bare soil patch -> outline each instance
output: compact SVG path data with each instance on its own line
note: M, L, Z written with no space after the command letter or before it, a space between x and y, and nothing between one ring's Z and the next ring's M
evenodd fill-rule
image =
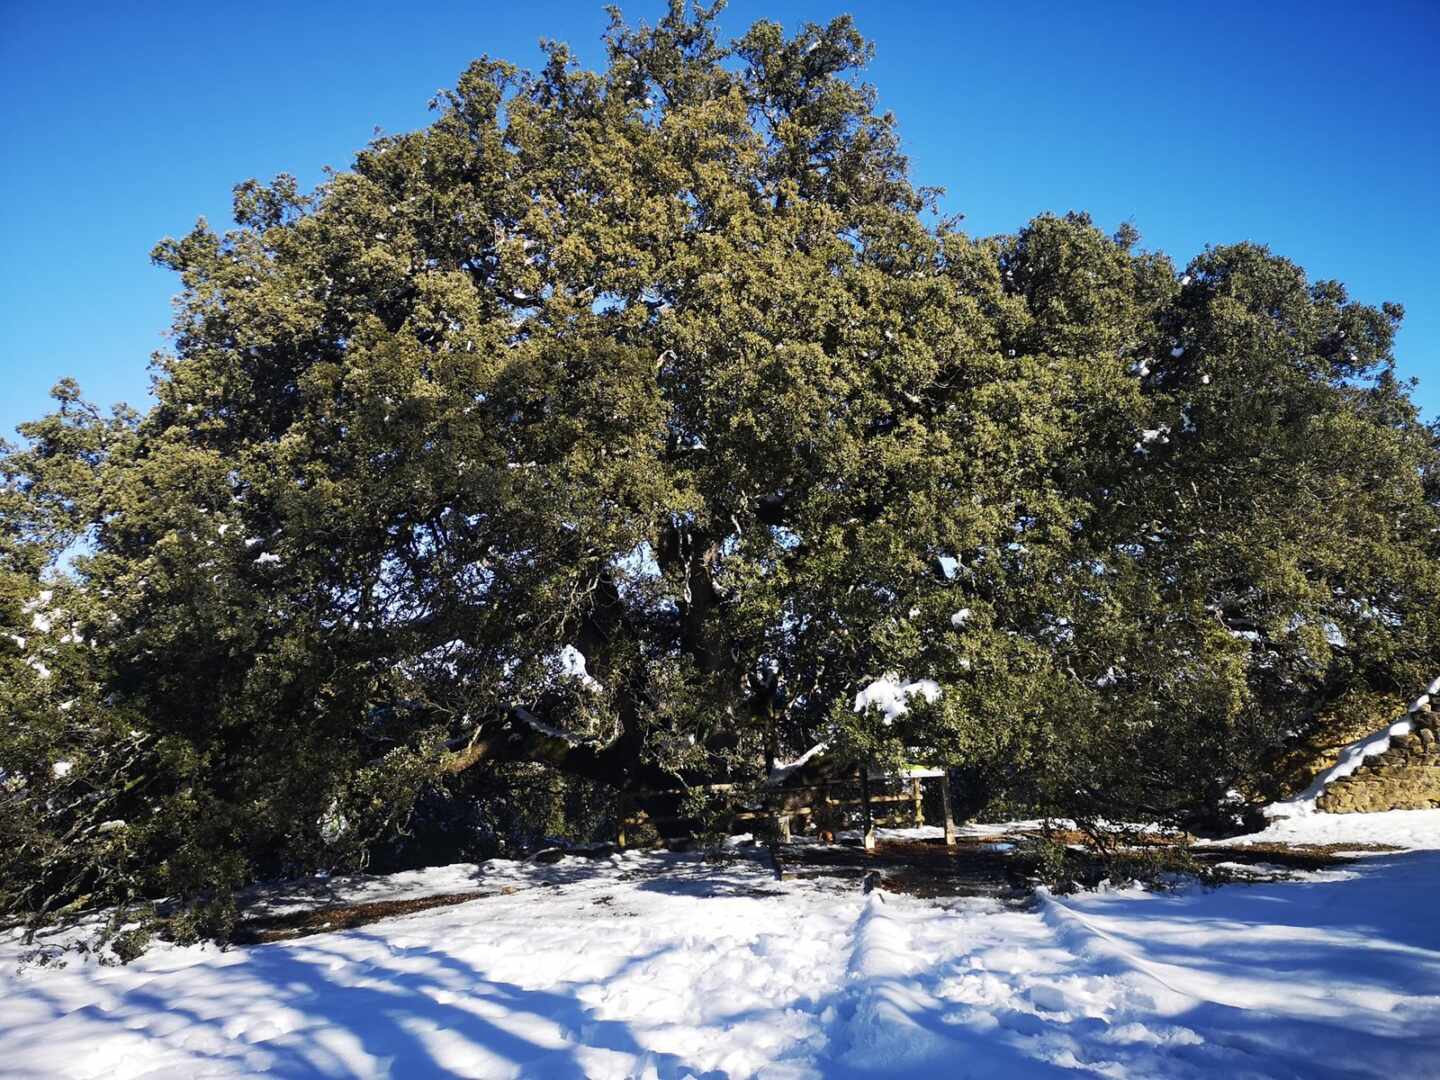
M499 890L474 890L401 900L373 901L347 905L334 905L303 911L244 919L237 923L230 939L234 944L263 944L354 928L382 919L436 908L452 906L492 896L514 892L513 887Z

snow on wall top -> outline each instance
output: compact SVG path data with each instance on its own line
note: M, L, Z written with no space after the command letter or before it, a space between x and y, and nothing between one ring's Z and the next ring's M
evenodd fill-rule
M1316 800L1330 784L1355 772L1368 759L1388 751L1392 738L1412 733L1413 725L1409 717L1430 704L1433 696L1440 695L1440 676L1409 706L1406 713L1391 724L1341 748L1336 764L1318 775L1306 789L1292 798L1274 803L1263 810L1264 816L1272 820L1317 813Z

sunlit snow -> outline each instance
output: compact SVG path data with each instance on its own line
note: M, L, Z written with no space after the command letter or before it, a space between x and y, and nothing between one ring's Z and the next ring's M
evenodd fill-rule
M1427 900L1440 890L1440 850L1367 855L1338 869L1299 874L1297 880L1158 893L1129 889L1060 897L1042 892L1031 906L962 898L926 900L860 889L854 880L775 880L764 857L740 845L724 863L693 855L630 852L596 860L569 857L549 866L497 861L368 878L313 880L266 892L259 912L282 912L323 900L355 902L474 892L469 902L288 942L228 949L160 945L127 967L106 967L72 953L60 969L20 962L36 950L13 931L0 939L0 1063L15 1077L499 1077L679 1078L1077 1077L1418 1078L1440 1074L1440 927ZM1440 811L1404 834L1440 849ZM1391 815L1316 815L1301 822L1384 818Z

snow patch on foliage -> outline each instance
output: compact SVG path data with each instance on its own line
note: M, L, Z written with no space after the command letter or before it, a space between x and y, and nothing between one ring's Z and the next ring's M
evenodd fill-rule
M533 730L541 734L554 738L560 739L572 745L578 745L583 741L575 735L546 723L527 710L518 707L513 710L513 716Z
M603 689L602 685L588 673L586 656L572 645L566 645L560 652L558 660L562 672L565 676L576 679L588 690L597 692Z
M1157 429L1147 429L1142 431L1140 440L1134 446L1134 451L1146 456L1149 452L1148 447L1156 442L1162 445L1169 443L1170 426L1162 424Z
M337 800L332 800L317 822L322 840L328 844L337 844L350 830L350 825L348 819L341 809Z
M791 762L779 763L768 774L767 783L772 785L781 783L792 774L814 758L824 753L828 748L828 743L822 741L817 743Z
M906 714L909 708L909 698L918 694L931 703L941 696L941 688L934 679L922 679L901 683L895 675L891 674L873 682L856 694L853 705L854 711L863 713L872 706L880 708L887 724Z

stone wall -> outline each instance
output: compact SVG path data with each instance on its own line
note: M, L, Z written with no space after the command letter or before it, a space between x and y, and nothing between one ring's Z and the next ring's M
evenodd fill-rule
M1349 775L1332 781L1315 800L1317 810L1334 813L1386 811L1393 809L1417 809L1440 808L1440 715L1427 703L1408 714L1412 729L1410 733L1391 737L1389 748L1370 758Z
M1313 729L1267 756L1251 788L1241 791L1253 801L1265 804L1296 798L1312 786L1317 779L1332 769L1351 745L1362 741L1393 724L1398 716L1404 716L1412 699L1397 693L1379 693L1361 688L1351 690L1317 718Z

